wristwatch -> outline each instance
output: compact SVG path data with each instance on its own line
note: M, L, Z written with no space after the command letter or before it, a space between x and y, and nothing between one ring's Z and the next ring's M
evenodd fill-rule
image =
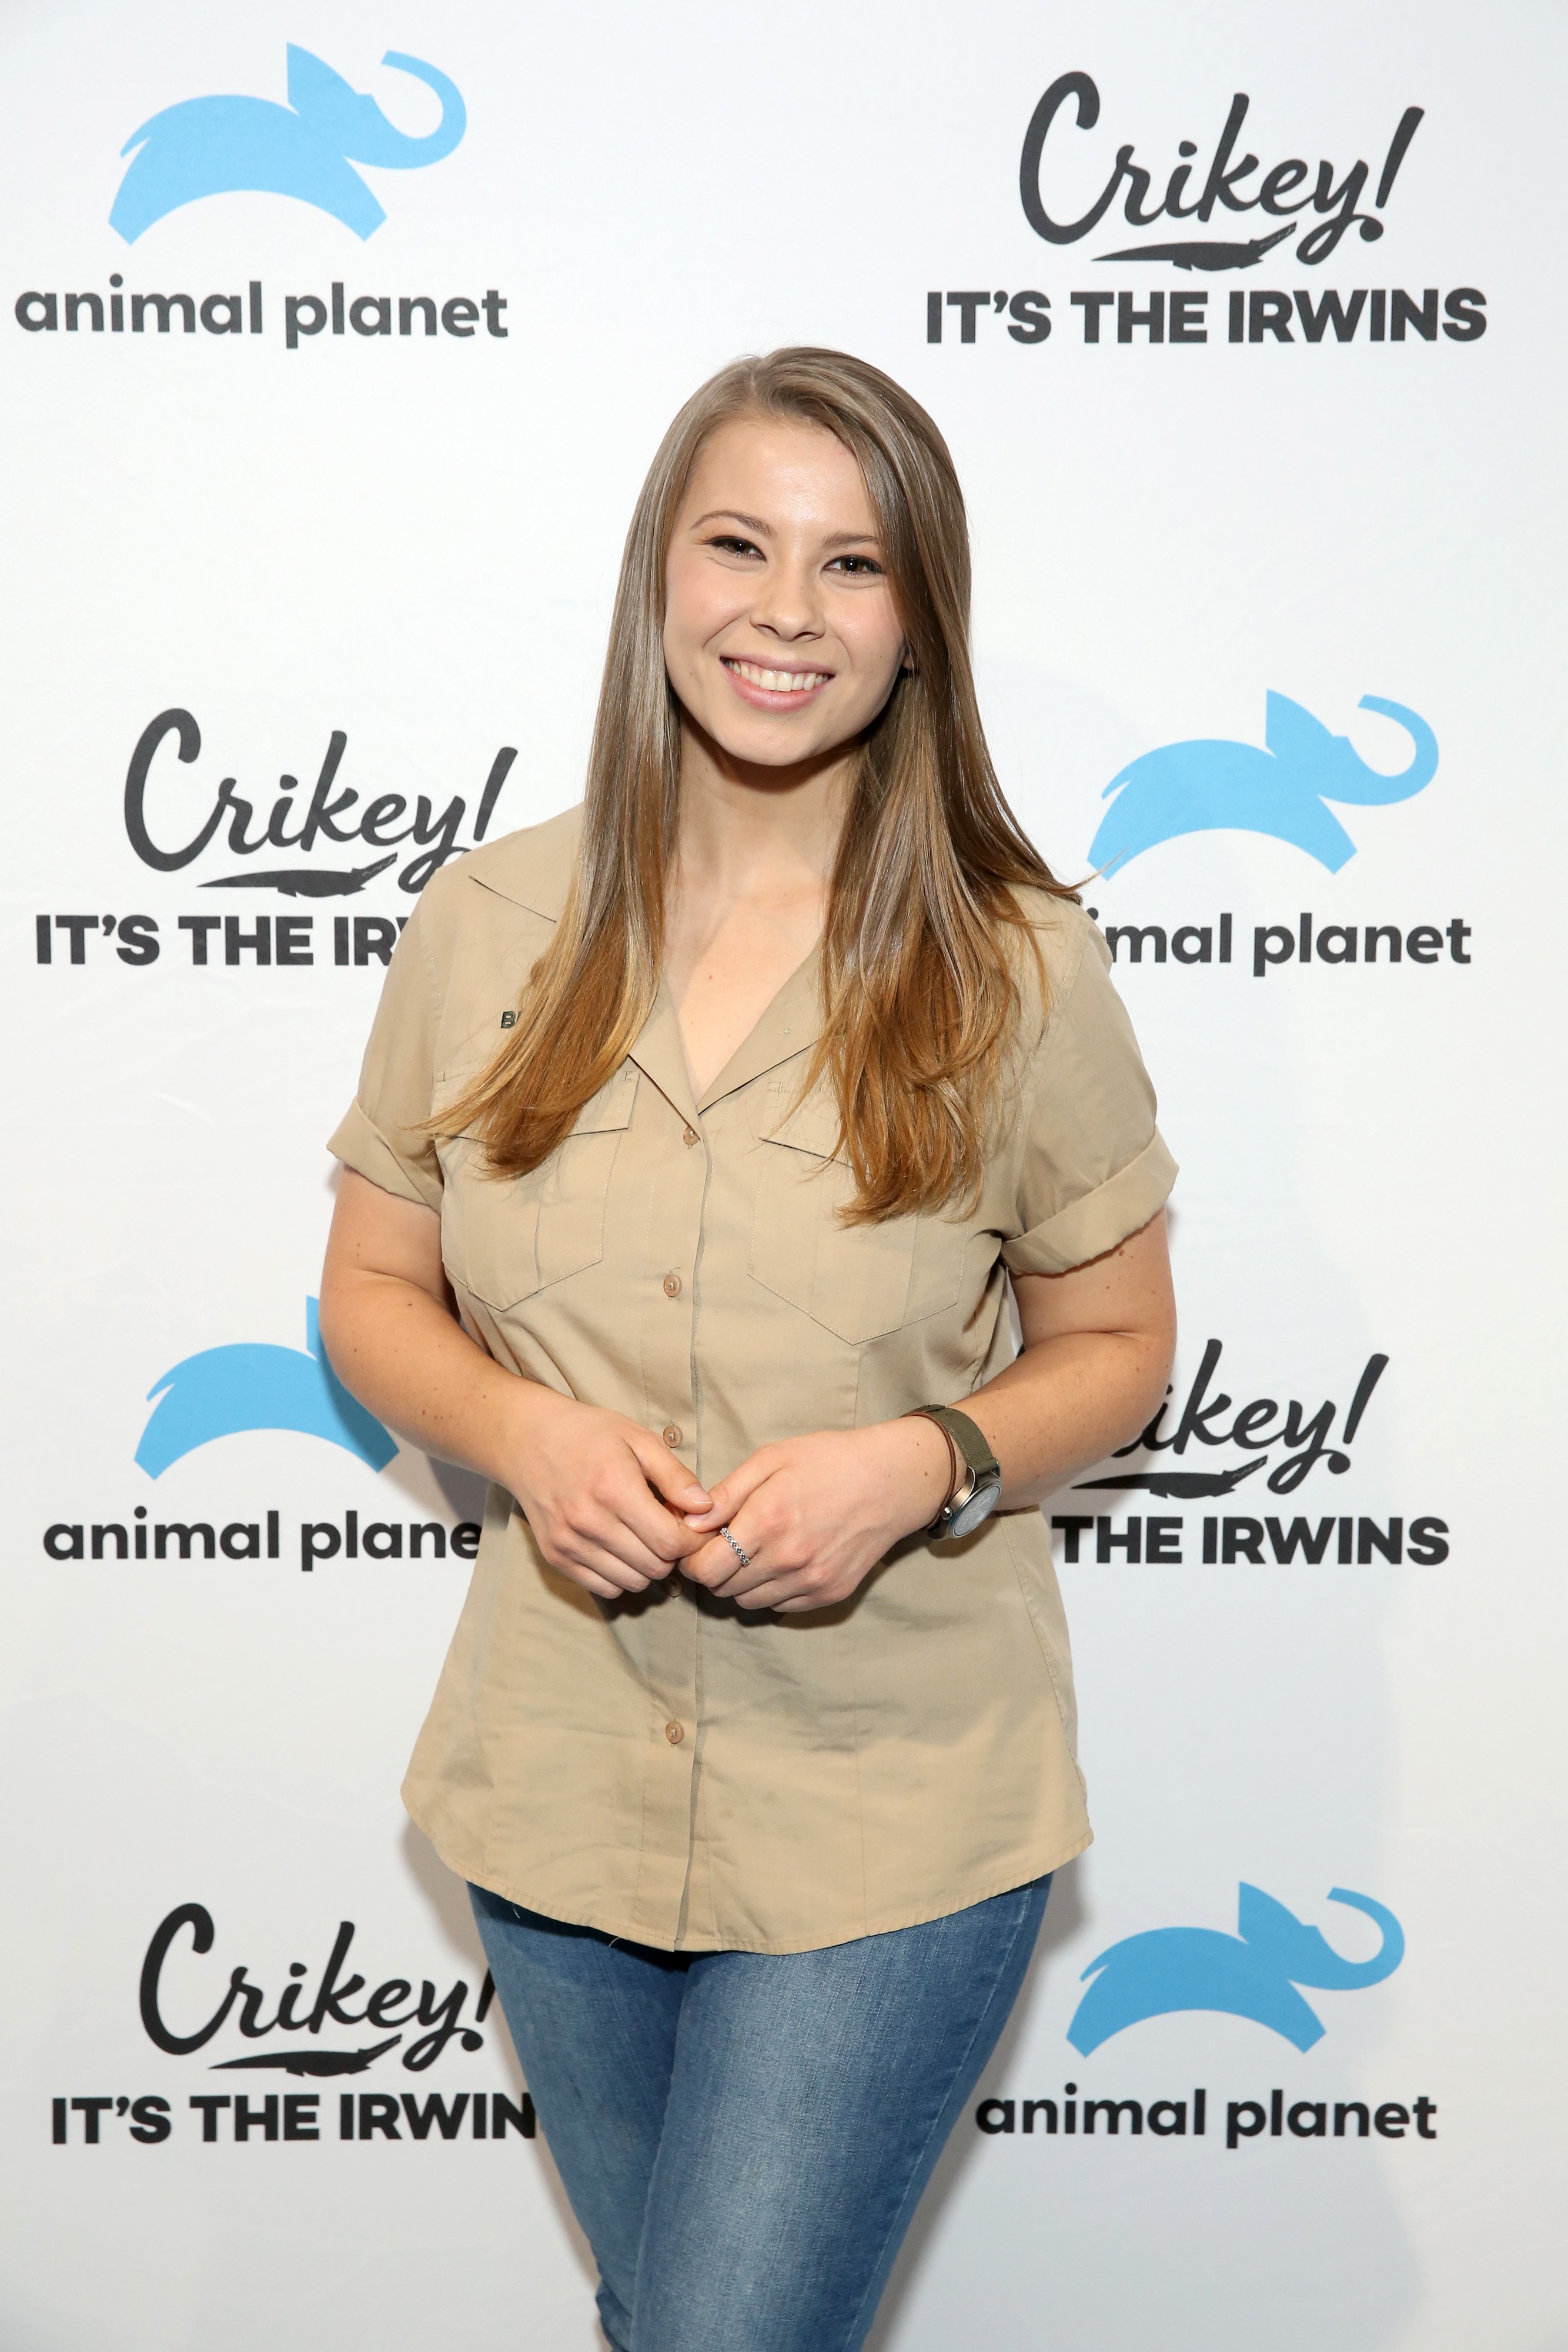
M969 1417L951 1407L928 1405L912 1409L911 1417L929 1417L946 1436L952 1457L952 1482L946 1500L927 1530L936 1537L960 1537L968 1535L995 1509L999 1498L1002 1471L982 1432Z

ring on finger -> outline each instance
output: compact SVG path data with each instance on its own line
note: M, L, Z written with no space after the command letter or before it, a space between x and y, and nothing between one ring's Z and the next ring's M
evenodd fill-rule
M752 1563L750 1557L733 1535L727 1524L724 1524L717 1531L735 1553L741 1566L748 1569Z

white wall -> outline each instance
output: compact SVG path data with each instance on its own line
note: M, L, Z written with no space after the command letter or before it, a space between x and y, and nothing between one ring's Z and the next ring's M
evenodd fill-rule
M837 343L915 391L948 434L971 499L977 653L993 741L1019 809L1059 869L1085 871L1107 783L1138 755L1193 738L1260 746L1270 688L1391 769L1408 751L1365 694L1416 711L1436 735L1433 780L1391 805L1336 805L1354 854L1333 873L1302 847L1238 829L1187 833L1146 849L1089 898L1107 925L1232 925L1233 961L1120 971L1184 1172L1174 1212L1183 1319L1178 1406L1212 1337L1237 1407L1345 1411L1374 1355L1387 1357L1346 1467L1263 1492L1270 1467L1219 1497L1064 1496L1057 1511L1183 1519L1180 1562L1065 1566L1098 1844L1062 1877L1029 1991L984 2088L998 2099L1207 2095L1207 2133L1092 2140L961 2127L879 2323L879 2343L1533 2352L1561 2341L1560 1389L1561 304L1554 258L1563 25L1542 5L1040 10L864 0L800 21L665 1L600 7L13 5L3 16L7 994L14 1066L5 2200L16 2229L0 2335L17 2349L592 2342L589 2274L539 2140L469 2137L476 2095L521 2102L496 2013L419 2075L401 2064L414 2032L358 2074L214 2074L287 2045L233 2019L201 2051L159 2049L138 2011L141 1960L159 1922L199 1903L216 1939L172 1954L164 2010L193 2032L237 1967L308 2003L343 1919L370 1984L464 1979L470 2015L484 1969L458 1891L402 1821L397 1785L467 1570L461 1559L298 1563L301 1524L472 1516L472 1491L401 1452L379 1473L342 1446L247 1428L186 1451L155 1479L133 1457L172 1366L209 1349L267 1343L299 1354L331 1197L322 1144L351 1089L379 968L330 961L334 919L396 916L397 866L348 898L204 888L255 870L357 868L387 853L353 841L155 872L122 820L133 747L157 713L179 707L202 735L187 769L165 742L148 793L160 841L188 840L221 779L266 813L291 773L309 793L333 729L347 735L340 782L466 804L503 745L517 756L491 835L576 798L625 517L669 415L715 365L787 341ZM366 168L389 217L370 239L285 196L224 193L172 212L129 246L108 226L120 151L176 100L233 91L282 100L287 41L308 48L413 131L435 121L387 48L427 58L468 106L463 143L407 173ZM1130 227L1119 211L1070 245L1034 233L1019 194L1019 149L1042 91L1077 68L1103 107L1092 132L1057 120L1044 174L1064 216L1101 184L1119 145L1156 173L1191 137L1195 189L1237 89L1250 98L1239 155L1371 165L1362 208L1386 222L1302 267L1289 237L1252 268L1101 261L1133 243L1268 234L1256 212ZM1246 1881L1363 1959L1378 1941L1348 1888L1391 1910L1401 1965L1354 1990L1302 1989L1325 2031L1303 2053L1265 2022L1192 2009L1130 2023L1086 2057L1066 2040L1082 1970L1124 1937L1177 1926L1233 1934ZM1485 334L1226 340L1228 296L1479 289ZM264 289L261 333L22 331L24 292ZM285 298L505 297L505 335L283 338ZM1405 1558L1203 1563L1205 1516L1404 1522ZM280 1525L277 1560L51 1560L45 1529ZM1228 2149L1228 2102L1436 2102L1430 2137L1258 2137ZM1255 928L1439 928L1437 960L1253 975ZM1088 345L1072 291L1206 292L1208 341ZM194 964L182 917L311 918L311 965ZM343 2090L468 2094L461 2138L336 2137ZM319 2095L323 2137L203 2139L193 2095ZM1029 347L989 310L926 341L926 293L1048 294L1052 332ZM169 2103L167 2139L55 2099ZM1427 110L1381 215L1372 200L1406 108ZM118 955L120 919L151 916L161 952ZM1184 1473L1244 1466L1243 1447L1189 1445ZM1440 1520L1447 1556L1409 1556L1412 1523ZM386 2038L353 2026L314 2038L345 2050Z

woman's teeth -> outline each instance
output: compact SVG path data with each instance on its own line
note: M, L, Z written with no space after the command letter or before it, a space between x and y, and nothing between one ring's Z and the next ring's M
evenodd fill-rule
M804 692L825 683L831 674L813 671L802 672L788 672L766 668L737 658L727 664L739 677L763 690L785 693Z

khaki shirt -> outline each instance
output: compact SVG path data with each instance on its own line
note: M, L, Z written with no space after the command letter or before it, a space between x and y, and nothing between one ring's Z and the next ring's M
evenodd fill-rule
M693 1099L674 1006L664 992L630 1055L550 1160L516 1181L486 1178L474 1141L417 1132L486 1062L564 904L580 827L576 811L477 850L431 881L394 953L353 1105L329 1148L375 1184L441 1214L444 1260L466 1329L504 1367L655 1430L706 1486L770 1440L881 1422L922 1402L960 1402L1014 1356L1007 1274L1067 1270L1117 1244L1159 1210L1176 1173L1100 933L1071 905L1028 894L1049 971L1050 1018L1029 1028L981 1195L972 1212L845 1228L834 1213L853 1195L828 1092L794 1101L821 1022L818 959L792 975L700 1102ZM515 1501L492 1487L473 1582L403 1788L407 1808L453 1870L539 1913L666 1949L805 1950L941 1916L1056 1868L1089 1843L1064 1616L1040 1510L998 1512L968 1538L901 1545L845 1604L819 1614L748 1613L674 1576L643 1595L602 1605L546 1564Z

